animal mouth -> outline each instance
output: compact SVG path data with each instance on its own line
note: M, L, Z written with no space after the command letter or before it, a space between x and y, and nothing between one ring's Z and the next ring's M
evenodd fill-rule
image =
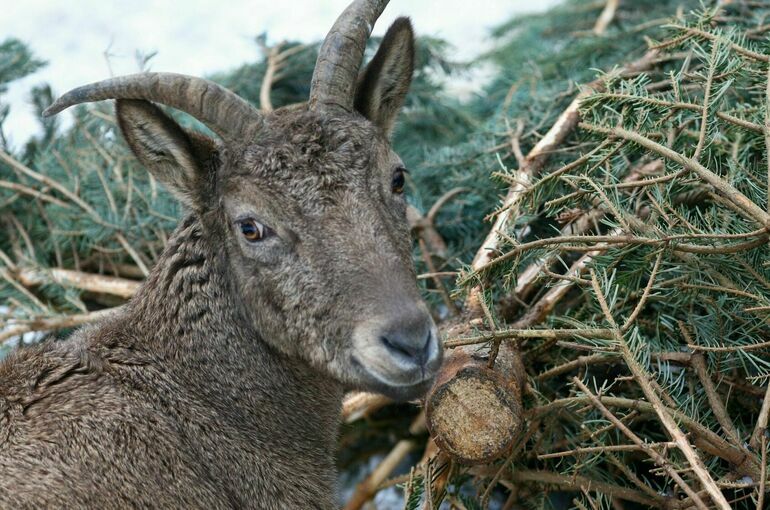
M396 388L406 388L418 385L434 379L435 373L431 371L427 371L425 367L419 367L419 369L411 371L405 371L406 380L398 380L388 376L391 374L384 374L375 368L367 365L354 356L354 362L358 364L366 373L382 384ZM409 376L414 372L419 372L418 377Z
M363 389L384 394L395 400L402 401L417 399L423 396L433 384L441 363L441 351L426 363L406 368L400 367L396 364L384 362L386 359L382 355L378 356L373 360L371 355L367 356L362 356L357 353L350 358L359 375Z

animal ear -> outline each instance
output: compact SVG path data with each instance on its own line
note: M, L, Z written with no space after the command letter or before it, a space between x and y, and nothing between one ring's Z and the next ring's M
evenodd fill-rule
M214 154L215 142L207 137L198 134L188 133L158 107L149 101L141 100L117 99L116 104L116 112L119 125L125 139L135 155L146 168L178 198L186 205L194 209L199 209L208 194L204 188L210 181L204 173L209 166L207 160Z
M415 51L414 35L410 20L405 17L400 17L390 26L375 55L358 79L355 100L355 109L377 125L390 137L396 117L403 104L411 82L414 69Z

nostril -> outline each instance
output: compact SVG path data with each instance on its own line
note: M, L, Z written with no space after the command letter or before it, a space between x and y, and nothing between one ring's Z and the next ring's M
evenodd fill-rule
M433 333L429 332L427 336L414 337L403 335L394 334L387 336L381 336L380 340L385 347L392 353L400 357L407 358L412 362L421 366L429 360L432 353L433 345L432 347Z
M381 341L389 350L409 358L413 357L413 352L406 346L402 343L395 340L392 340L387 337L381 336Z

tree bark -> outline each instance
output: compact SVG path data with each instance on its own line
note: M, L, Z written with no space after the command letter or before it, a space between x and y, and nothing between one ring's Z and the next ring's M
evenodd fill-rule
M468 465L486 463L508 452L514 444L523 427L523 413L521 401L521 379L517 377L525 373L517 361L521 360L517 353L507 351L517 347L507 342L501 346L496 367L490 368L488 356L475 352L476 346L467 346L454 349L447 358L436 382L426 398L426 412L428 428L437 445L454 459Z

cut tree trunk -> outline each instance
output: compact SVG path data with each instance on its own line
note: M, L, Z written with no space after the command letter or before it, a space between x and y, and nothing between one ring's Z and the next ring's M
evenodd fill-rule
M507 351L517 348L511 344L503 344L498 355L498 363L495 368L490 368L488 356L474 352L474 346L469 346L455 349L448 355L437 380L426 399L426 412L428 428L437 445L454 459L468 465L486 463L510 451L523 427L523 416L521 393L523 368L516 363L503 366L504 362L521 359L517 354Z

